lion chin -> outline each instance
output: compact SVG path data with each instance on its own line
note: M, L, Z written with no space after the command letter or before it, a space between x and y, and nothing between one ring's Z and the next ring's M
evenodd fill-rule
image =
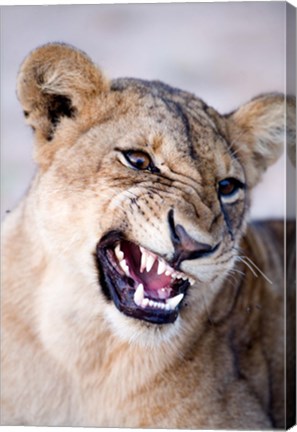
M17 93L27 122L35 132L34 157L38 165L37 173L26 196L5 220L2 233L2 277L1 423L7 425L206 429L267 429L288 427L294 420L294 407L286 404L294 395L294 361L290 346L294 346L294 241L294 223L286 222L287 250L283 251L284 221L248 222L248 214L252 190L261 179L263 172L281 156L285 137L291 149L295 139L295 98L276 93L264 94L251 100L229 114L223 116L194 95L159 82L128 78L109 81L85 53L65 44L47 44L31 52L21 66L17 82ZM288 320L284 329L284 273L286 280ZM283 260L284 251L288 256L286 273ZM288 381L285 395L284 379Z

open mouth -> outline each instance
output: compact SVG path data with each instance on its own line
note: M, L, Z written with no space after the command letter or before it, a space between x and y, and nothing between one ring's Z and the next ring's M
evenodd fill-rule
M103 291L108 298L113 300L117 308L126 315L152 323L161 324L175 322L188 287L194 283L193 279L183 273L172 268L164 259L139 245L124 239L120 233L113 231L104 236L97 246L97 261L100 272L100 281Z

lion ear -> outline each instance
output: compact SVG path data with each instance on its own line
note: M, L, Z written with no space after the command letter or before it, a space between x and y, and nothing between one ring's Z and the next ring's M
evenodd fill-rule
M281 156L286 141L289 146L295 143L296 137L295 114L296 116L296 98L291 96L287 97L280 94L266 94L258 97L246 104L242 106L236 111L227 116L230 144L235 154L240 160L245 169L248 186L252 187L259 181L263 172Z
M30 53L21 66L17 83L17 93L25 114L27 121L36 132L37 138L49 141L53 139L55 133L63 118L74 118L79 117L85 106L92 99L108 89L108 84L101 72L84 53L66 44L53 44L45 45Z

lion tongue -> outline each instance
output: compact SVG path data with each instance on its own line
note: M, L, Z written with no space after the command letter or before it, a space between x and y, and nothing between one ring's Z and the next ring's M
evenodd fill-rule
M157 275L157 273L153 271L153 268L149 273L145 272L141 274L135 274L136 279L140 282L144 284L145 290L147 293L160 290L167 287L167 289L168 289L171 282L171 277L169 276L161 275Z
M139 284L139 283L143 284L145 291L150 297L158 299L168 299L172 290L170 286L172 280L171 275L166 275L165 272L158 274L159 264L159 260L157 256L150 253L144 252L143 248L140 249L137 245L126 241L121 241L121 250L123 251L126 262L128 266L131 277ZM145 267L143 264L143 260L142 255L146 253L145 257L151 256L148 258Z

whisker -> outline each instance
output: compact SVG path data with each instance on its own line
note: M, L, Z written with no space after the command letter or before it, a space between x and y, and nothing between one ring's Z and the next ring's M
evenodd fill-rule
M258 278L258 275L250 264L244 260L241 256L238 256L237 259L244 263L250 270L256 278L257 276Z
M252 259L247 256L243 256L243 258L244 258L257 270L258 270L259 273L272 285L273 283L263 271L256 265Z

